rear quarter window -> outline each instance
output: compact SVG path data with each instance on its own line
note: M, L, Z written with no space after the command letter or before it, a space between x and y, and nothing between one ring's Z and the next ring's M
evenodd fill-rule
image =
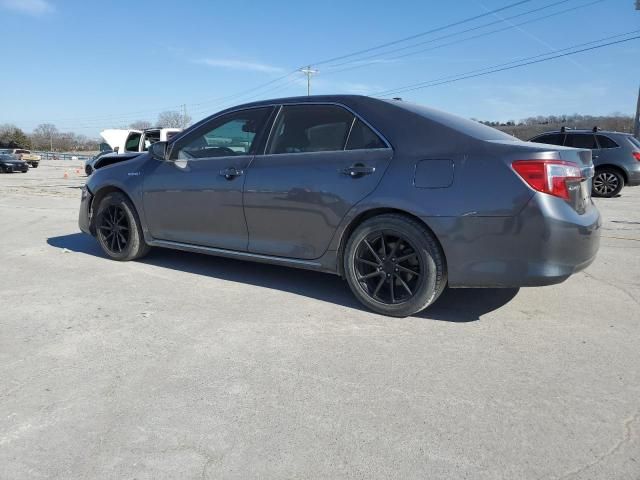
M630 136L628 138L631 144L637 148L640 149L640 140L637 139L637 138Z
M615 141L608 137L604 135L597 135L597 140L599 145L601 149L614 148L620 147L619 146Z

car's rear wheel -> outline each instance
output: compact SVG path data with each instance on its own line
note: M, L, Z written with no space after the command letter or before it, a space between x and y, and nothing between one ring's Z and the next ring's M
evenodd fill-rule
M147 254L150 248L144 241L141 226L134 208L130 201L122 193L114 192L105 196L99 204L96 215L96 235L99 243L105 253L114 260L125 261L137 259Z
M593 179L593 195L599 197L610 198L618 195L624 185L624 178L620 172L614 168L605 167L596 169L595 175Z
M403 317L417 313L433 303L443 291L446 284L446 264L441 247L431 232L421 223L407 216L399 214L384 214L365 220L351 235L345 248L343 260L345 276L352 291L358 300L373 311L390 316Z

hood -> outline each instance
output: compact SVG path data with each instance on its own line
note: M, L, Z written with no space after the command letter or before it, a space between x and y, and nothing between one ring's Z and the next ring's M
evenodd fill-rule
M127 152L129 153L121 154L111 153L102 156L95 161L93 165L93 169L96 170L103 167L130 160L144 154L144 152Z

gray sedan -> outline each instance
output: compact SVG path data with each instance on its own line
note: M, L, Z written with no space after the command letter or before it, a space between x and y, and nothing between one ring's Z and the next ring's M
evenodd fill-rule
M323 271L344 276L357 299L370 309L391 316L409 316L432 304L446 287L513 287L557 284L593 262L599 245L600 216L590 197L591 151L527 143L477 123L411 103L358 96L316 96L263 101L231 108L200 121L168 142L156 142L147 153L96 169L83 191L79 217L80 229L96 237L104 252L114 260L135 260L155 246Z

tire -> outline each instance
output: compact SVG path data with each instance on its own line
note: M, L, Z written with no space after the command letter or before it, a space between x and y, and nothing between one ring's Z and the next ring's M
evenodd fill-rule
M31 164L32 168L38 168L38 163L34 163L36 164Z
M622 174L617 169L608 167L604 167L600 168L597 168L593 180L593 196L597 197L610 198L619 194L624 185L625 180Z
M353 293L362 304L373 311L387 316L404 317L417 313L429 306L440 296L447 283L447 274L445 257L438 242L431 232L421 223L407 216L399 214L383 214L364 221L350 236L345 247L342 261L346 279Z
M102 249L112 260L127 261L140 258L147 254L150 248L145 242L138 217L134 207L127 197L121 193L114 192L106 195L101 201L97 209L95 225L97 239Z

